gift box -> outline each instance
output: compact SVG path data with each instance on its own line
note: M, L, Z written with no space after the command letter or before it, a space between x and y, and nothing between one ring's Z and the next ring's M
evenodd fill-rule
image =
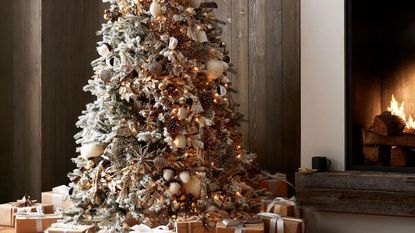
M49 233L95 233L95 226L93 225L76 225L68 224L60 222L56 222L58 223L54 223L44 232Z
M264 233L264 223L247 223L236 221L235 223L231 224L226 224L223 222L218 222L216 226L216 233L243 233L241 232L248 233ZM230 221L234 221L236 220L232 220ZM237 228L241 227L241 229Z
M15 224L15 217L16 213L23 213L36 212L39 207L41 208L43 213L54 213L53 206L54 205L37 203L31 206L21 207L19 207L19 202L10 202L12 203L1 204L0 207L0 225L3 226L9 226L13 227Z
M305 231L305 223L303 219L287 217L282 217L276 214L265 213L261 213L262 219L264 220L265 232L266 233L304 233Z
M50 192L42 192L41 199L43 204L51 204L55 210L58 209L66 210L72 206L72 203L70 199L68 194L66 194L58 192L48 191Z
M300 217L300 211L297 207L295 202L291 200L285 198L277 197L279 198L271 199L267 198L263 199L261 199L261 211L263 212L267 212L274 213L280 215L284 217Z
M53 214L35 214L31 215L29 214L27 215L17 215L16 218L15 227L16 233L35 233L42 232L60 219L62 219L62 216Z
M175 224L175 232L178 233L204 233L205 230L203 222L195 220L193 221L177 221Z
M259 185L262 188L264 188L273 194L273 196L278 197L288 197L288 184L286 180L282 179L262 179L264 180L260 180Z

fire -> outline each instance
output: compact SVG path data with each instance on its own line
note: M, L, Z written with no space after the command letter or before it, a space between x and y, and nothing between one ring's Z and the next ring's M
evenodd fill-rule
M407 116L405 112L405 104L403 100L402 103L399 103L395 98L393 94L391 100L389 108L388 106L388 111L389 111L394 115L399 117L404 121L406 125L406 129L413 130L415 129L415 122L413 118L409 113L407 118Z

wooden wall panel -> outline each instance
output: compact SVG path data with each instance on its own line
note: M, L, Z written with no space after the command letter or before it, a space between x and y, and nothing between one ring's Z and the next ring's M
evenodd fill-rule
M97 57L96 50L96 43L99 39L96 35L102 17L101 0L62 0L58 2L54 0L43 0L42 9L43 13L42 28L42 66L43 90L42 94L44 102L42 106L42 129L44 136L42 142L42 166L42 189L47 190L57 185L68 183L66 175L74 166L70 159L76 156L74 135L78 130L75 126L78 117L86 104L93 99L90 95L82 91L82 87L86 84L92 73L90 62Z
M0 190L6 187L11 187L13 182L11 177L12 171L12 156L13 152L12 139L12 125L11 123L13 118L12 105L12 59L13 17L9 17L9 13L12 6L12 2L6 1L0 1L0 15L4 16L0 22L0 29L1 33L0 42L0 110L0 123L1 127L0 134L0 172L1 170L0 179ZM12 196L12 192L0 191L0 201L10 200ZM9 188L4 190L10 190Z

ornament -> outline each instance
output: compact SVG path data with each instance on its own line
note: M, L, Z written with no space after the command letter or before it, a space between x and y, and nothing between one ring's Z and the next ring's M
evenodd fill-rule
M174 141L173 140L174 145L178 148L185 148L186 146L186 139L184 135L177 135Z
M174 50L177 46L178 44L178 40L174 37L170 37L169 42L169 48L170 50Z
M153 161L153 163L157 170L159 170L159 171L164 168L167 164L167 160L162 156L157 156Z
M174 176L174 172L175 173L173 169L167 168L163 170L163 177L166 181L170 181Z
M209 81L213 81L219 78L223 73L229 69L229 65L225 62L218 60L209 60L207 64L207 77Z
M150 63L147 68L148 68L149 72L154 75L157 76L158 76L162 73L163 69L162 65L158 62L156 61L154 61Z
M202 106L204 109L208 109L212 104L213 102L213 98L211 93L207 92L203 93L199 96L199 98L200 102Z
M217 87L217 92L220 97L224 97L227 93L227 90L224 86L220 85Z
M107 69L103 70L101 70L98 74L98 78L102 79L101 80L105 82L109 82L111 79L112 74L111 70Z
M162 91L166 90L167 85L164 83L160 83L159 82L158 89Z
M199 8L201 4L202 0L190 0L190 6L193 8Z
M119 58L115 57L112 57L108 59L107 58L106 62L108 66L114 68L118 68L120 66L121 62Z
M197 42L203 43L204 42L208 42L207 36L205 31L199 26L189 26L187 29L187 36L193 40Z
M161 5L156 1L158 0L153 0L152 4L150 6L150 12L152 16L156 18L160 16L161 16L162 12L162 10Z
M180 189L181 189L181 185L179 183L175 182L171 182L169 186L169 192L173 194L174 195L178 193L179 193Z
M185 184L189 182L190 180L190 175L189 171L184 171L180 173L179 176L180 180Z
M192 176L189 182L184 184L184 189L187 194L191 194L195 197L198 198L200 195L201 190L201 186L202 184L200 179L196 176Z
M105 57L109 55L110 53L110 49L108 45L104 43L102 44L98 47L97 46L97 51L99 55Z
M179 130L179 123L178 121L174 119L175 120L172 120L168 122L166 128L167 126L167 131L171 134L177 134Z
M90 144L85 144L81 146L80 151L82 157L86 159L88 159L98 157L102 155L104 151L104 145L97 143L88 143Z
M182 107L180 109L179 107L177 114L177 118L180 120L185 120L187 117L187 109Z

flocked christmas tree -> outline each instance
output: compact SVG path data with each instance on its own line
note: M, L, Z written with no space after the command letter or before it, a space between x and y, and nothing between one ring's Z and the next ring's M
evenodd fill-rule
M105 14L106 22L98 34L104 37L98 44L99 58L91 63L95 74L84 88L98 98L88 105L76 125L83 130L75 136L79 145L80 156L73 159L78 168L69 174L73 190L71 197L75 206L67 212L71 220L80 223L96 223L105 232L125 231L124 220L128 214L141 223L153 226L172 223L175 219L195 216L207 223L213 223L226 217L245 218L258 206L258 192L250 186L248 172L254 156L245 152L242 146L241 135L236 129L241 116L236 112L230 94L231 81L228 77L229 67L229 52L220 38L222 32L221 23L213 14L214 2L202 2L198 0L103 0L111 3Z

